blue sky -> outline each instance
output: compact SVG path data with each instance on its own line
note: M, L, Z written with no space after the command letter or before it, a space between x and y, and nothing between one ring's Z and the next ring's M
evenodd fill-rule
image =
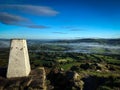
M0 0L0 38L9 38L9 39L14 38L18 38L37 39L68 39L89 38L120 38L120 0Z

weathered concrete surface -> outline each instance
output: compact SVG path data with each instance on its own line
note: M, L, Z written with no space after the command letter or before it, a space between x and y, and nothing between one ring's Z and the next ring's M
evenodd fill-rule
M10 49L9 60L7 72L7 78L22 77L28 76L30 72L31 69L30 68L29 58L27 46L26 40L22 39L13 39L15 40L11 40L11 45Z

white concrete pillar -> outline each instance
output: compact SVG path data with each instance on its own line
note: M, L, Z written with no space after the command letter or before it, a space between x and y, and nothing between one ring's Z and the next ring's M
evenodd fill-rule
M15 39L11 40L11 45L10 49L9 60L7 72L7 78L22 77L28 76L31 70L30 65L28 51L26 40L22 39Z

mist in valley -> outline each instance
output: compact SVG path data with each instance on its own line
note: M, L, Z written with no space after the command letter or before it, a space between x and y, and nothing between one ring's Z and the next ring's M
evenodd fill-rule
M91 53L106 54L120 54L120 44L115 45L112 43L113 44L104 43L88 42L68 42L70 43L65 42L61 42L53 40L28 40L28 47L30 52L69 52L84 53ZM0 48L9 48L10 44L10 40L0 40Z

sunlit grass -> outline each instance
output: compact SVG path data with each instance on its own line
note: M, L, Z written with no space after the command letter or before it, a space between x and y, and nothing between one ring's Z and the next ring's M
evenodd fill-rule
M74 65L80 65L82 63L76 62L71 62L73 63L69 63L60 65L60 67L64 69L64 70L68 70Z

